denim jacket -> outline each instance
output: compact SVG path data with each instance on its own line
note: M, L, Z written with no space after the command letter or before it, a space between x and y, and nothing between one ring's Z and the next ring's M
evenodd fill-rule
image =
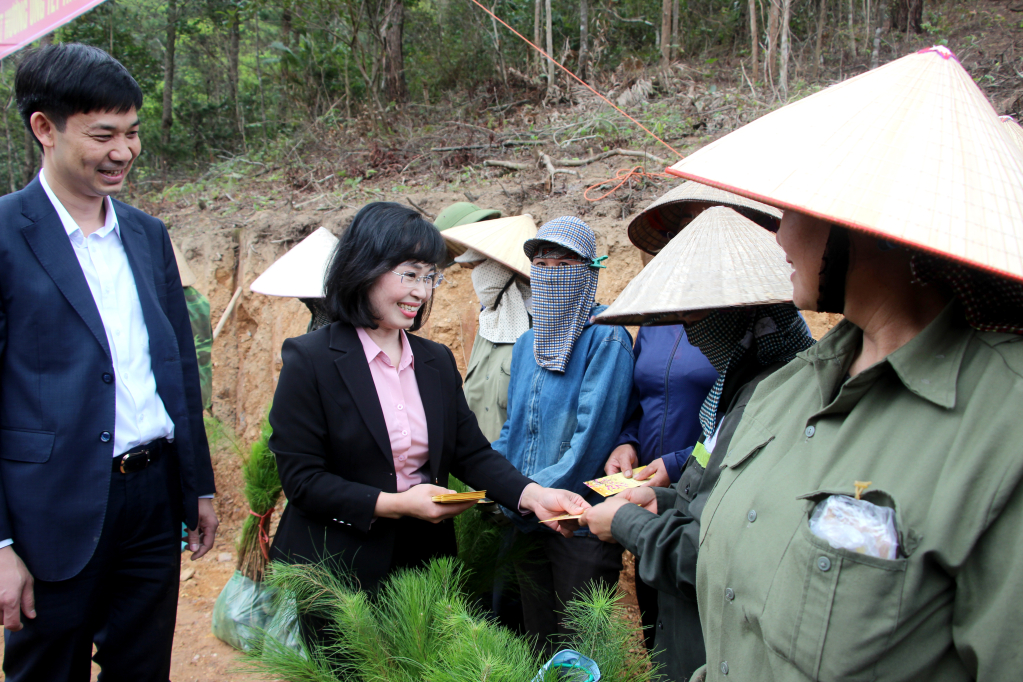
M634 358L631 337L623 327L587 324L575 344L565 373L557 373L537 366L533 351L534 330L528 331L516 341L513 352L507 407L508 417L493 448L504 455L523 474L543 486L561 488L584 494L590 491L582 483L603 475L603 465L615 446L630 406ZM530 531L539 526L531 516L528 520L506 511L523 530ZM598 305L591 310L591 317L607 307Z

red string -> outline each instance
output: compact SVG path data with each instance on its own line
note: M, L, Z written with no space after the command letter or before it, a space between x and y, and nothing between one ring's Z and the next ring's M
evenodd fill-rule
M642 166L636 166L631 169L627 169L623 168L618 170L614 178L597 183L587 188L584 192L584 198L588 201L594 202L599 201L612 194L632 179L635 178L667 178L672 177L665 173L648 173L644 171ZM597 198L590 198L588 195L589 191L599 188L616 180L620 181L611 190Z
M660 138L638 121L608 99L562 64L554 59L543 50L521 34L477 0L471 1L489 14L495 20L499 22L521 39L597 96L671 151L681 159L685 156Z
M251 510L248 512L252 515L260 519L258 523L258 534L260 549L265 559L269 562L269 550L270 540L269 531L270 521L274 508L272 507L261 515Z

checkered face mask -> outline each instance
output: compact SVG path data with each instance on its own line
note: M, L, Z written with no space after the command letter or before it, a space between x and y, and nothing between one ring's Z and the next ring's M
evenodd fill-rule
M594 303L598 277L598 270L586 264L552 267L531 267L531 282L533 301L534 356L540 366L552 371L563 373L569 361L574 344L583 331Z
M793 303L782 303L750 307L717 309L698 322L685 325L688 341L701 350L718 372L719 376L701 407L699 415L705 438L710 438L715 430L719 405L728 372L737 366L756 341L756 361L762 368L778 362L788 362L799 352L813 345L814 341Z

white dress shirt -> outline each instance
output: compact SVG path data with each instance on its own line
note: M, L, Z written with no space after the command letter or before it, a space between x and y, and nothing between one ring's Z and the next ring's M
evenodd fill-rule
M100 314L111 353L115 386L115 420L111 456L118 456L137 446L161 438L174 439L174 425L158 393L151 362L148 332L134 278L120 235L118 221L111 198L105 197L106 215L104 226L86 237L48 185L45 172L41 171L39 177L43 188L59 216L76 254Z

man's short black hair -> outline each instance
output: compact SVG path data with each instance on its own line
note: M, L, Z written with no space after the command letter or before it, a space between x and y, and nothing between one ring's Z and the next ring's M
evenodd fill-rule
M101 49L77 43L69 43L46 46L31 53L18 65L15 78L15 90L18 109L25 125L31 133L30 117L39 110L48 117L60 132L64 131L69 117L76 114L102 111L127 112L133 108L140 110L143 103L143 94L139 85L123 65Z
M332 257L325 280L325 304L331 320L344 322L354 326L376 329L378 325L369 300L369 291L380 276L390 273L397 266L406 262L420 262L438 265L446 256L447 248L439 230L416 211L394 202L372 202L361 209L341 237ZM432 297L426 305L421 306L410 331L416 331L425 323L432 305Z

